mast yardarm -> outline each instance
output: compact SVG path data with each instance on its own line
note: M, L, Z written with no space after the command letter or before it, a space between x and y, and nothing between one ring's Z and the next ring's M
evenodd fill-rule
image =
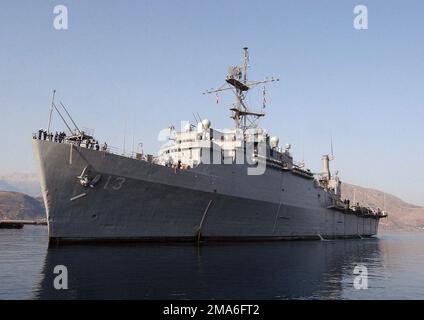
M228 90L232 90L235 95L235 102L231 105L230 109L232 112L231 118L233 118L235 122L235 127L244 130L252 128L256 128L258 120L266 114L263 111L255 112L251 110L246 101L247 92L258 85L278 81L280 79L272 77L261 81L248 81L249 56L248 47L243 48L244 53L243 57L243 61L241 65L229 67L227 76L223 85L214 89L207 90L204 94L218 93L219 92Z

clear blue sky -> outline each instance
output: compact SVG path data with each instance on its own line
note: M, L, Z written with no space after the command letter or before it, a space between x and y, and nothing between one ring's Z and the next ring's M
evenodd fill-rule
M279 135L281 143L291 142L295 157L300 160L303 148L306 164L313 170L319 170L321 155L328 152L330 136L333 136L336 159L332 164L345 181L391 192L411 202L424 205L424 150L423 146L424 134L424 1L229 1L220 0L208 1L23 1L1 0L0 5L0 173L36 171L31 148L31 133L46 125L52 88L58 89L58 98L67 104L79 125L95 129L100 140L122 147L124 131L127 137L127 149L131 149L133 132L136 143L142 141L147 152L156 153L160 144L157 140L158 131L171 123L178 124L180 120L193 120L192 112L199 112L202 117L208 117L216 128L230 127L232 123L226 105L231 100L222 95L220 105L215 105L215 96L202 96L204 90L223 83L228 65L240 63L242 47L249 46L251 59L251 77L261 79L268 75L278 75L282 81L267 88L268 96L267 117L260 123L272 134ZM359 32L353 28L353 7L358 4L367 4L369 12L369 30ZM58 4L67 5L69 12L69 31L58 31L53 28L53 7ZM253 92L250 101L260 103L260 92Z

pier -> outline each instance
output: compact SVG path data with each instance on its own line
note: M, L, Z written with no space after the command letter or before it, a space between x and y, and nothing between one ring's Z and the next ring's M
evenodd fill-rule
M0 229L22 229L24 225L47 225L47 221L43 220L0 220Z

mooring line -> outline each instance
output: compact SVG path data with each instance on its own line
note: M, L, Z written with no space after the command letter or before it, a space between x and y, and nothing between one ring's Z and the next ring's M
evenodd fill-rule
M206 217L206 215L208 211L213 200L210 200L205 210L201 220L199 226L197 233L197 243L199 244L201 237L201 228L202 230L203 223Z

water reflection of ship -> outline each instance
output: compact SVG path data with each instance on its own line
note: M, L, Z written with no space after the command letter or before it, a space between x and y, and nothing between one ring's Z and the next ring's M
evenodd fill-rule
M232 299L341 298L345 286L352 287L354 265L372 257L379 265L380 247L378 239L359 240L283 243L253 243L211 244L197 248L190 245L152 245L84 246L67 246L59 248L50 248L46 256L42 279L35 297L43 299ZM53 270L56 265L64 265L68 268L69 290L55 290L53 286L54 276Z

